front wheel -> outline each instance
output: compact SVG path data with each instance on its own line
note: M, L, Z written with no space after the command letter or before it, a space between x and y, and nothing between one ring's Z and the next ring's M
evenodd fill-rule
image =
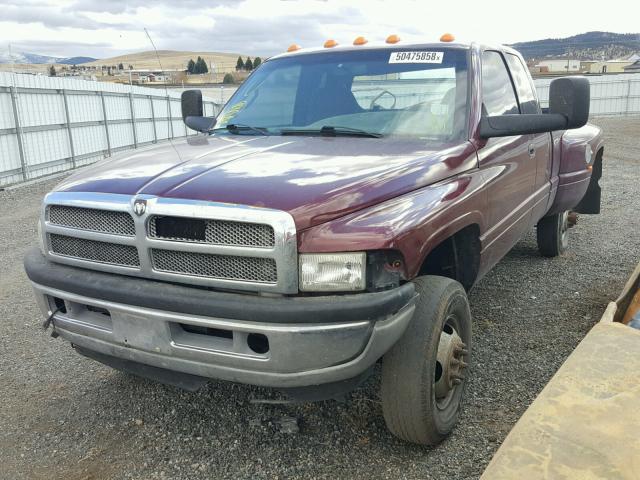
M568 246L569 212L566 211L542 218L537 225L537 241L539 252L546 257L555 257L560 255L567 250Z
M412 320L402 337L383 358L381 392L383 413L388 428L396 436L408 442L432 446L442 441L452 430L457 420L468 373L471 343L471 315L465 291L461 284L448 278L436 276L423 276L414 280L416 291L419 295Z

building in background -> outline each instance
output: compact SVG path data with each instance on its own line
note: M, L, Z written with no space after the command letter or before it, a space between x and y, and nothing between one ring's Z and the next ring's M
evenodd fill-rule
M539 68L539 73L577 73L581 71L581 61L576 59L549 59L538 62L535 66Z
M585 73L594 73L592 74L601 73L605 74L608 73L623 73L625 67L634 63L627 60L608 60L606 61L583 61L581 71Z
M640 73L640 58L633 63L623 68L624 72L627 73Z

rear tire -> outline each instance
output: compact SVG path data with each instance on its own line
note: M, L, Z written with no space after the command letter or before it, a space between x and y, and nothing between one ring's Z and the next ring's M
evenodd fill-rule
M396 436L405 441L425 445L434 445L442 441L452 430L457 420L466 382L467 365L470 361L471 337L471 315L465 290L460 283L444 277L434 276L424 276L414 279L416 291L419 295L412 320L402 337L383 358L381 392L383 413L388 428Z
M568 230L569 226L568 221L568 211L559 213L542 218L537 225L537 241L539 252L546 257L555 257L560 255L568 249Z

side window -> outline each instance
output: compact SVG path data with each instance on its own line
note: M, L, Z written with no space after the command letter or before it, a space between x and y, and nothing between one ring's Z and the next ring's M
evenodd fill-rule
M520 58L512 54L506 54L505 56L515 84L520 104L521 113L526 114L536 114L540 113L538 104L535 93L528 74Z
M482 57L482 104L483 115L488 115L519 114L518 104L508 71L500 53L493 51L484 51Z

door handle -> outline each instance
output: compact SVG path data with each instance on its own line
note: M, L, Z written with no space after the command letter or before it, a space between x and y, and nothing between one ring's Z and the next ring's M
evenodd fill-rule
M528 147L528 152L530 157L536 156L535 155L535 146L534 148L533 144L529 144Z

